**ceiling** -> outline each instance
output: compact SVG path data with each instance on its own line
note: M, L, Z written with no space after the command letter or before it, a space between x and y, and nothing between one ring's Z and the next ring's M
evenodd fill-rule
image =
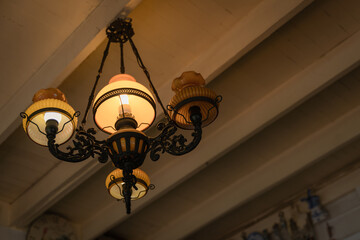
M5 33L0 36L1 52L0 113L2 117L0 128L0 225L25 229L32 221L45 212L57 213L69 219L76 227L80 239L155 239L229 239L240 231L239 227L264 211L338 172L358 165L360 153L360 66L360 2L355 0L197 0L145 1L93 0L50 2L35 0L29 1L20 0L0 2L1 26ZM187 155L175 157L164 154L157 163L146 159L143 167L156 187L143 199L133 202L132 215L126 215L123 203L112 200L105 188L105 178L113 168L112 163L100 164L94 158L73 165L53 158L47 149L36 145L27 138L22 128L19 114L31 104L32 95L40 88L59 87L74 108L83 112L106 44L104 29L116 17L125 14L132 16L135 33L134 40L164 103L168 102L173 94L170 90L171 81L185 71L194 70L202 74L211 88L223 97L218 118L212 125L204 128L203 139L197 148ZM100 83L103 87L109 78L119 72L119 49L114 47L110 51ZM125 48L126 71L147 86L145 79L129 49ZM159 133L154 127L146 132L151 137ZM88 127L94 127L90 114Z

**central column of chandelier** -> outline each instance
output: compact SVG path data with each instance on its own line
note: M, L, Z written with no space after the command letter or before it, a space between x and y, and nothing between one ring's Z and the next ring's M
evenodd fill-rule
M106 30L108 40L93 88L80 126L76 127L80 113L75 111L67 102L63 93L57 89L43 89L34 94L33 103L25 112L20 114L23 119L23 127L28 136L36 143L43 146L47 146L51 154L61 160L69 162L80 162L96 155L100 163L104 163L110 158L116 168L106 179L106 186L111 196L117 199L123 199L126 204L127 213L130 213L130 202L146 195L147 191L153 187L146 173L139 169L148 153L153 161L157 161L162 153L166 152L173 155L183 155L193 150L200 142L203 128L215 120L218 114L218 107L222 98L204 86L205 82L201 75L192 71L185 72L173 81L172 89L175 93L169 104L165 108L151 80L150 75L145 66L132 39L134 33L130 18L122 18L114 21ZM108 85L102 88L95 97L95 93L111 43L118 43L120 47L121 59L121 73L111 78ZM140 67L143 71L149 83L151 91L139 83L131 76L125 73L123 47L125 43L129 43ZM158 124L157 128L161 131L159 135L152 138L147 136L143 131L149 128L155 120L156 114L156 107L155 98L160 105L165 116L165 121ZM96 132L94 128L85 129L87 115L92 104L95 125L102 131L110 135L106 140L97 140L95 136ZM178 128L189 130L193 130L191 142L187 143L187 139L181 134L176 135ZM70 140L75 132L73 143L64 150L60 150L59 146Z

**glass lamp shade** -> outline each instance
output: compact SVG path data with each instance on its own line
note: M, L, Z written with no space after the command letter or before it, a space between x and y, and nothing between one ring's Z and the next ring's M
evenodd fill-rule
M95 98L93 108L94 121L98 128L104 132L111 134L116 132L115 124L119 118L125 118L130 117L135 119L137 123L137 130L142 131L150 127L153 122L154 122L156 114L156 107L154 98L149 90L144 86L137 82L132 76L125 74L119 74L110 79L109 84L102 89L100 91Z
M205 81L201 75L193 71L185 72L178 78L173 81L172 88L175 94L170 101L168 110L170 118L181 128L186 129L193 129L194 127L190 119L190 108L194 106L199 106L202 117L202 127L206 126L213 122L217 118L218 112L219 102L221 101L221 97L217 96L215 92L208 88L204 87Z
M69 140L72 136L76 128L77 123L77 119L74 109L67 103L61 100L57 99L52 99L48 98L50 99L45 99L34 102L25 112L28 117L23 119L23 127L28 136L36 143L43 146L47 146L48 140L46 136L46 121L51 119L58 121L58 132L55 139L56 144L62 144Z
M123 185L124 183L122 179L123 177L123 173L121 169L116 169L113 171L107 176L105 184L111 196L117 199L122 199L124 198L123 193ZM150 182L150 180L147 174L143 171L138 168L133 170L133 175L136 177L137 181L135 185L139 189L137 190L136 191L133 187L132 189L131 200L134 200L139 199L145 196L149 188Z

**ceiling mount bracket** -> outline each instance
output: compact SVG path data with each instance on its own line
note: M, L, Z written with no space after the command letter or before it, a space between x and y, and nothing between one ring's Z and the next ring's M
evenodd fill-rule
M134 34L134 32L131 24L132 20L131 18L119 18L110 24L110 25L106 30L106 34L108 38L111 42L118 43L118 42L123 43L127 42Z

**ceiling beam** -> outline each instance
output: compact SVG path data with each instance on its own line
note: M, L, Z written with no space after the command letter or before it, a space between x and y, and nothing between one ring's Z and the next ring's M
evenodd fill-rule
M102 167L95 159L89 159L86 161L74 164L74 163L61 162L40 180L14 202L10 206L10 212L9 225L16 227L24 227L49 208L60 199L71 191Z
M293 0L289 1L277 0L265 0L261 2L244 17L239 21L227 32L223 35L208 49L199 55L191 62L174 75L172 79L179 77L185 71L195 71L201 73L208 83L243 56L264 40L271 34L310 4L314 0ZM161 95L163 102L169 102L173 94L170 90L172 81L166 81L163 85L159 87L158 91Z
M243 56L269 36L275 31L301 11L314 0L294 0L290 1L274 0L267 0L261 2L242 19L238 22L226 33L209 49L203 54L199 56L191 63L186 67L190 70L194 69L202 73L205 78L209 81L213 79Z
M0 115L3 116L0 128L0 144L10 135L15 128L7 129L15 124L18 125L19 119L19 113L25 109L29 104L29 100L32 99L34 93L40 89L45 88L58 86L106 37L104 30L109 24L129 2L129 0L104 0L99 5L67 38L48 59L18 90L0 110Z
M187 157L179 157L171 161L172 162L151 176L154 183L162 183L157 185L156 191L146 197L148 201L159 196L170 189L174 185L195 171L203 166L206 162L214 160L266 125L285 112L290 110L298 104L310 97L313 94L332 82L341 77L356 66L360 58L360 32L357 32L327 54L262 98L245 111L240 113L227 122L222 124L219 128L207 133L203 140L207 145L199 145L196 151L192 152L191 160ZM115 203L105 207L98 212L91 218L82 224L82 239L91 239L99 235L115 225L126 217L121 208ZM146 201L134 202L133 210L145 205ZM193 230L191 227L185 232L189 233ZM233 128L234 125L243 126L240 128ZM216 139L227 139L220 142Z

